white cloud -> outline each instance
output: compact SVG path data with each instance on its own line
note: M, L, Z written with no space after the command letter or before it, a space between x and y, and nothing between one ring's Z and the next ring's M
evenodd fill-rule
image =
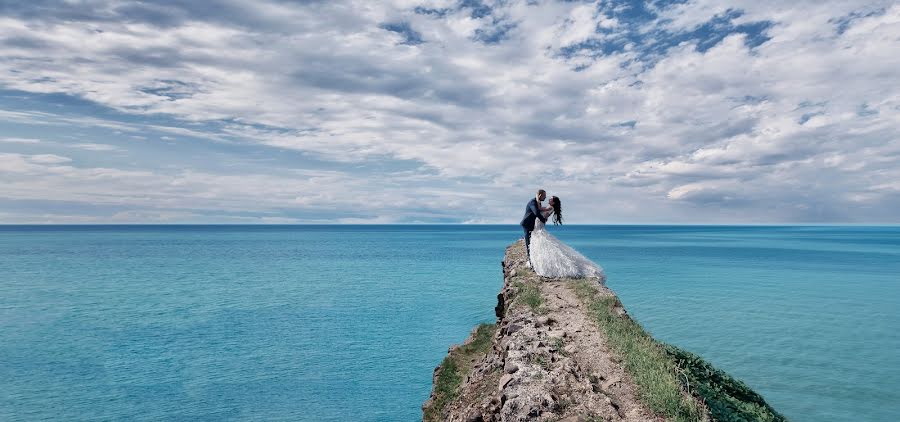
M73 160L69 158L53 154L39 154L37 155L31 155L28 159L32 162L38 164L59 164L68 162Z
M30 138L0 138L0 142L8 143L29 144L36 144L42 142L38 139Z
M0 86L24 92L70 94L148 121L140 122L22 110L0 110L0 119L25 124L108 128L155 142L144 130L244 146L299 152L334 163L339 173L307 180L284 177L284 168L256 168L254 174L236 175L182 168L168 175L144 166L56 168L67 157L7 156L7 168L48 173L39 180L23 178L0 192L6 198L65 198L72 201L139 207L166 205L175 217L196 207L265 214L293 207L357 212L339 221L415 221L447 218L456 221L517 221L521 203L538 184L566 197L572 222L673 221L896 221L888 210L900 203L897 190L889 188L900 167L900 93L896 85L900 60L894 52L900 29L900 6L859 2L721 2L698 0L659 10L660 18L640 24L646 37L692 31L730 9L744 11L731 22L737 25L769 20L768 41L749 49L747 36L736 32L702 52L691 38L654 61L644 62L635 42L599 55L592 51L562 57L560 48L595 38L599 42L621 40L628 22L604 8L605 3L507 2L496 5L490 15L475 16L469 8L440 14L414 14L414 7L451 8L456 2L327 2L301 5L262 1L208 16L194 12L173 13L161 23L136 16L124 20L109 8L99 8L94 21L27 18L11 13L0 21ZM399 44L403 37L379 25L406 21L425 43L414 45ZM353 174L353 167L385 165L376 182ZM69 144L90 151L112 151L116 146L94 141ZM390 195L401 209L379 205L379 195ZM507 31L496 43L486 43L483 34ZM149 121L159 115L176 120L171 126ZM416 168L397 172L398 161ZM650 46L667 40L647 39ZM179 155L179 144L167 143Z
M120 149L114 145L95 143L77 143L75 144L71 144L71 147L81 149L92 151L116 151Z

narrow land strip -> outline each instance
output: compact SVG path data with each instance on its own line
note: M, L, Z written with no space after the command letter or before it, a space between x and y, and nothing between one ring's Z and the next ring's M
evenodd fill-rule
M432 394L423 406L423 421L708 421L784 421L758 394L742 383L717 370L696 356L656 341L629 317L614 293L594 280L542 278L526 267L522 241L508 247L503 263L504 285L498 299L496 324L481 324L463 344L451 347L447 357L435 370Z

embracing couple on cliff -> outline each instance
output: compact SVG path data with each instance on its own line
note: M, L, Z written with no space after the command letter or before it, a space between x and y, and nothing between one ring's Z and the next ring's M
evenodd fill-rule
M529 201L526 207L525 214L520 224L524 228L526 252L528 259L528 266L541 276L555 278L595 278L602 282L605 278L602 268L549 233L545 228L545 224L551 216L555 225L562 225L561 202L558 196L551 196L547 208L542 205L547 196L545 189L539 189L534 198Z

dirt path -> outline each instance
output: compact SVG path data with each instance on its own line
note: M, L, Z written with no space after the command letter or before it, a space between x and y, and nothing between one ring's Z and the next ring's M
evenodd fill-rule
M634 386L630 383L623 367L614 358L609 351L604 334L600 331L595 322L589 319L579 299L571 287L571 281L554 279L543 282L540 286L548 311L547 316L558 322L558 330L563 332L564 347L563 352L569 355L580 372L587 375L592 390L597 397L590 397L608 406L599 406L600 415L604 420L623 421L646 421L661 420L652 416L649 412L635 397ZM585 406L591 408L595 406Z

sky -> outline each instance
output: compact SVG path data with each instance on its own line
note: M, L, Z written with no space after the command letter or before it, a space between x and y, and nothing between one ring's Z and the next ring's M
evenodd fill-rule
M393 0L389 1L183 0L137 1L119 0L0 0L0 223L517 223L538 187L560 197L566 222L582 224L693 224L900 224L900 4L889 1L822 0L642 1Z

